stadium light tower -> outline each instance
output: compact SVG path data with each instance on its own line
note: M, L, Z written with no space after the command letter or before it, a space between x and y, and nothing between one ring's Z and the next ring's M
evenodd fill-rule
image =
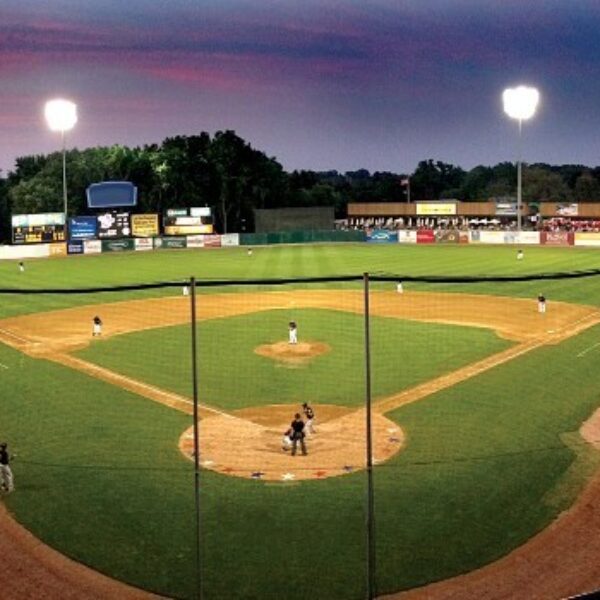
M57 131L61 133L62 140L63 184L63 208L65 216L65 227L67 222L67 213L68 205L66 175L66 132L72 129L77 122L77 105L69 100L59 99L47 101L45 108L45 117L48 125L51 131Z
M522 217L521 213L522 205L522 182L521 149L521 141L522 121L530 118L535 114L539 101L539 93L537 89L520 85L519 87L505 89L503 93L503 98L504 112L511 118L518 120L519 134L519 145L517 167L517 228L520 233L522 226Z

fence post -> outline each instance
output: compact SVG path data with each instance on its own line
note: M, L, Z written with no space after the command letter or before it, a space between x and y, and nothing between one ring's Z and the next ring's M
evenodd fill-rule
M372 440L371 403L371 365L370 342L370 319L369 296L369 273L363 273L364 291L365 357L366 409L366 448L367 482L367 513L366 518L367 540L367 600L375 598L375 582L376 556L374 514L373 465Z
M191 346L193 401L193 425L194 459L194 482L195 504L196 532L196 582L197 598L202 599L201 560L201 524L200 501L200 453L198 419L198 380L197 357L197 338L196 315L196 281L194 277L190 277L191 324Z

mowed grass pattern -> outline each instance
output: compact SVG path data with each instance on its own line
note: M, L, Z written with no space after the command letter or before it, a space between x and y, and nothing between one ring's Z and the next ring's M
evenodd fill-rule
M268 404L298 404L305 401L356 407L365 402L365 358L364 321L362 316L341 311L300 309L293 312L300 329L300 340L326 343L331 350L302 365L289 365L254 353L258 346L286 341L289 311L279 310L263 311L241 316L203 321L198 326L199 397L203 403L229 410ZM426 324L389 318L371 317L371 331L374 341L371 358L374 399L384 397L509 347L510 343L499 338L490 330L439 324ZM190 396L190 376L181 378L181 366L191 365L191 338L190 325L143 331L95 342L88 348L77 353L81 358L185 396ZM435 353L431 353L431 340L444 340ZM398 367L411 364L411 369Z
M597 369L599 330L598 326L560 344L540 349L388 415L407 433L406 447L395 458L375 469L378 593L412 587L471 570L511 551L548 524L573 501L597 464L599 453L581 441L576 430L598 405L600 382ZM2 396L2 434L18 457L14 463L17 492L4 500L16 517L42 539L71 556L125 581L177 598L196 597L192 465L177 451L176 442L191 420L187 416L61 366L33 359L0 345L0 392ZM203 472L201 481L202 583L205 598L359 599L365 596L365 474L360 472L329 480L276 485ZM516 264L513 248L409 248L352 245L256 249L250 264L242 249L94 257L28 262L24 280L11 262L0 264L5 286L80 286L172 279L183 273L215 278L237 273L244 277L290 275L292 268L314 276L329 271L339 274L366 270L402 274L525 274L595 268L600 256L595 250L526 248L523 264ZM377 347L392 348L402 358L402 345L415 344L407 360L389 360L387 370L374 378L374 385L387 385L386 378L409 381L416 369L428 369L459 327L413 339L416 330L398 332L386 325L372 338ZM453 291L533 297L543 290L550 300L563 300L599 305L600 278L539 282L444 287ZM127 294L99 294L87 296L2 296L0 310L3 315L131 297ZM182 346L179 328L168 328L152 343L140 341L126 360L136 360L139 353L161 366L161 354ZM498 340L484 337L472 343L477 351L488 352ZM174 367L177 377L188 382L189 368L183 363ZM102 340L89 351L103 353L114 341ZM333 333L348 350L353 344L334 327ZM246 339L246 327L238 327L234 339ZM284 337L278 318L274 339ZM129 344L134 336L124 336L118 343ZM218 367L228 360L229 353L223 352ZM179 289L165 289L161 293L180 293Z

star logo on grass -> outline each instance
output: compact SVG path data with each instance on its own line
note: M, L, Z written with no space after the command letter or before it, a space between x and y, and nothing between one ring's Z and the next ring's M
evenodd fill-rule
M282 475L282 480L285 481L290 481L295 479L295 474L289 472Z
M262 479L262 478L265 474L264 472L256 471L254 472L252 472L251 477L253 479Z

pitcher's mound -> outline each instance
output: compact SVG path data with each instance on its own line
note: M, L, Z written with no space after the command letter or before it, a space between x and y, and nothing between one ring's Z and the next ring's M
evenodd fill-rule
M306 363L315 357L330 351L330 346L324 343L318 342L302 342L295 344L290 344L286 342L279 342L272 344L267 344L256 347L254 352L258 354L287 364L296 365L301 365Z

